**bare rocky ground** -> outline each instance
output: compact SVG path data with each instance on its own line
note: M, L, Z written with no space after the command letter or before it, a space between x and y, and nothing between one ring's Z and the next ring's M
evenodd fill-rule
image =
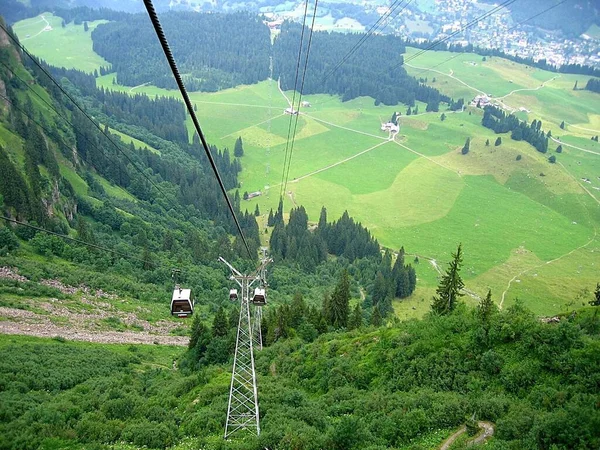
M98 290L93 292L86 286L73 287L65 285L57 280L43 280L39 283L56 288L64 294L72 296L77 300L61 300L53 298L46 301L30 300L24 297L22 303L27 309L0 307L0 333L7 334L27 335L41 337L61 337L65 339L101 343L135 344L188 345L189 337L169 335L171 331L179 326L176 322L162 320L154 323L138 318L135 313L121 311L109 302L119 301L118 296ZM7 278L23 282L28 280L12 268L0 267L0 278ZM111 324L123 330L106 330ZM144 312L143 308L139 307L140 312ZM79 302L79 307L74 308Z

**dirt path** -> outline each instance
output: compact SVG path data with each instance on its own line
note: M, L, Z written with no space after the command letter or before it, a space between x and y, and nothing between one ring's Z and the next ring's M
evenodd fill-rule
M451 69L450 74L446 73L433 69L416 66L406 63L405 64L406 66L417 69L422 70L433 72L449 77L469 88L481 94L487 95L485 92L474 87L461 80L453 75L453 71Z
M545 81L539 86L535 88L526 88L516 89L503 96L499 97L496 97L497 100L502 100L508 97L517 92L528 91L536 91L544 87L548 83L553 81L558 78L560 78L560 75L557 75L549 80Z
M560 144L560 145L564 146L585 152L593 154L600 156L600 153L590 150L579 147L566 143L563 142L558 139L551 137L550 139L556 143Z
M8 321L0 321L0 334L17 335L24 335L51 338L59 336L68 340L83 341L95 343L124 344L159 344L164 345L187 346L189 341L188 337L158 335L142 332L92 331L67 327L63 327L50 323L37 324Z
M52 28L46 18L42 15L40 16L42 20L43 21L44 21L46 25L36 34L32 36L27 37L21 40L21 42L25 41L26 40L31 39L36 37L42 33L46 31L52 31Z
M478 425L482 430L475 438L467 442L467 445L478 444L486 440L494 434L495 428L491 422L479 421ZM448 450L453 443L464 433L466 432L466 426L462 426L458 431L453 434L440 446L440 450Z

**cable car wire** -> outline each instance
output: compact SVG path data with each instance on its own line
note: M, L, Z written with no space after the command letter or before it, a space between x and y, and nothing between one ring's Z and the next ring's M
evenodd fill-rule
M295 75L294 87L293 92L291 106L290 117L288 125L288 131L284 156L284 161L282 173L282 177L280 187L280 198L283 198L285 192L284 187L284 182L288 157L290 141L294 111L294 107L298 80L301 57L307 13L308 9L308 0L306 0L301 32Z
M433 42L427 47L410 56L398 64L395 65L387 70L393 70L418 57L431 50L439 44L446 42L458 34L463 32L470 28L482 20L494 14L504 8L509 6L517 0L505 0L504 2L472 20L458 30L443 38Z
M376 32L380 24L385 20L390 17L399 6L402 0L396 0L392 5L386 14L382 15L370 28L355 44L346 54L323 78L322 82L324 82L330 78L368 39ZM401 9L396 16L400 15L410 4L414 0L409 0ZM381 30L385 29L386 24Z
M568 0L561 0L561 1L545 9L530 17L519 22L512 27L506 30L505 33L513 30L524 23L528 21L536 18L566 2ZM423 69L415 75L415 77L423 73L434 69L466 53L463 51L431 67ZM489 42L492 38L487 39L481 42Z
M0 27L9 37L51 81L72 103L108 140L132 165L137 170L164 196L166 195L159 186L116 144L116 143L91 117L74 99L35 58L29 52L7 29L1 22Z
M299 113L303 91L306 73L309 60L310 51L317 9L318 4L318 0L315 0L315 4L313 12L313 16L311 26L305 60L303 72L301 85L299 93L298 107L297 109L298 113L295 118L294 132L293 132L289 158L285 180L284 189L284 193L287 187L287 186L293 153L293 150L297 128Z
M147 263L144 260L131 255L124 254L103 246L91 243L59 233L54 232L41 227L36 226L28 223L22 222L12 218L6 216L0 215L0 219L33 229L39 232L43 232L52 235L71 241L96 249L108 252L120 257L123 258L136 260L143 263Z
M222 179L210 150L195 113L193 106L186 89L165 35L151 0L144 0L145 6L166 58L168 62L174 77L197 132L212 169L218 182L231 214L235 222L238 231L250 258L253 257L228 194Z

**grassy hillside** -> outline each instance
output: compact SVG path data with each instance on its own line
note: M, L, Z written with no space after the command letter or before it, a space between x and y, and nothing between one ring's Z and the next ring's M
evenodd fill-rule
M310 345L297 338L280 342L257 353L257 365L262 433L259 438L238 433L226 443L222 439L230 377L227 366L206 366L199 372L189 372L183 350L166 346L78 344L58 338L50 340L0 335L0 447L7 448L17 443L20 448L107 448L240 449L437 449L442 442L469 420L487 421L495 433L481 445L491 449L520 448L597 448L600 441L598 417L596 413L599 343L597 311L584 310L575 318L563 318L559 324L541 324L519 305L492 316L490 322L482 322L474 313L460 310L449 316L406 322L392 327L323 335ZM471 437L465 435L451 448L466 448Z
M305 96L312 106L301 110L286 193L286 209L303 204L314 222L323 204L332 219L346 211L369 228L384 245L395 250L404 244L409 254L420 256L419 287L411 299L397 307L409 315L418 314L438 280L436 267L459 241L465 243L468 287L481 297L491 286L502 305L512 303L517 296L538 314L558 313L585 287L592 288L597 277L589 266L576 263L580 257L597 264L600 180L593 176L600 153L600 146L589 138L599 133L598 94L573 88L576 80L583 86L587 77L547 72L494 57L484 59L476 55L428 51L407 65L407 71L454 98L464 97L467 103L476 95L484 92L501 100L507 109L516 110L522 120L542 119L544 129L563 142L563 154L557 154L557 165L547 162L558 143L550 142L549 154L542 155L527 143L514 141L504 134L502 146L493 146L497 135L481 126L481 111L472 107L461 113L448 113L442 122L439 113L425 113L425 104L419 105L418 115L405 116L406 106L389 107L374 106L372 98L358 98L345 103L326 95ZM280 93L274 80L214 93L192 93L197 113L210 142L231 148L238 137L244 140L245 155L242 159L241 191L263 191L263 195L241 205L253 212L257 203L263 215L278 205L290 116L282 114L293 93ZM98 86L125 92L178 97L177 93L148 85L132 87L114 85L114 73L96 79ZM392 142L379 128L397 110L403 113L400 132ZM460 149L469 136L472 142L469 155L460 155ZM418 50L408 49L408 56Z

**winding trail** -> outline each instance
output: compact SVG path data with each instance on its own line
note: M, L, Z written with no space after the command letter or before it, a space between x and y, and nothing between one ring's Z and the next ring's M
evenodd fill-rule
M494 435L495 428L494 424L490 422L484 421L479 421L478 425L482 431L474 438L467 442L467 446L481 443L489 438ZM466 432L466 426L463 425L458 431L453 434L440 446L440 450L448 450L455 441L459 437Z
M131 93L136 89L151 84L151 82L146 82L144 83L130 88L128 92Z
M50 24L47 20L42 14L41 16L41 18L46 24L37 34L27 37L21 40L21 42L34 38L46 31L52 31L52 28ZM39 23L37 22L36 22L34 23Z
M579 147L566 143L563 142L558 139L557 139L552 136L550 139L556 143L560 144L560 145L564 146L578 150L600 156L600 153L590 150Z
M407 63L403 64L414 69L429 71L430 72L434 72L453 79L458 82L471 89L477 92L482 94L487 95L485 92L474 87L461 80L453 75L453 71L451 69L450 74L433 69L416 66Z
M528 91L536 91L544 87L548 83L555 80L561 76L557 75L550 79L545 81L539 86L535 88L523 88L514 90L509 93L505 95L500 97L496 97L497 100L502 100L508 97L517 92Z
M502 293L501 300L499 304L499 308L502 309L505 297L513 282L519 277L530 271L538 269L547 265L551 264L564 258L579 250L584 248L594 242L597 236L597 229L594 230L594 235L589 241L582 245L558 257L535 266L527 269L522 270L522 271L510 279L506 288Z

